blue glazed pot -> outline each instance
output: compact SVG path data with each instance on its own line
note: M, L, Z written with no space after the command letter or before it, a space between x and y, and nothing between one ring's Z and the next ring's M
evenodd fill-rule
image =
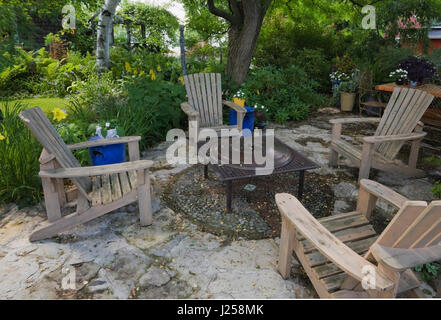
M126 161L125 156L125 144L112 144L114 145L101 146L93 147L89 148L89 153L91 160L93 166L105 165L112 164L121 163ZM98 135L89 139L89 141L93 141L101 139Z

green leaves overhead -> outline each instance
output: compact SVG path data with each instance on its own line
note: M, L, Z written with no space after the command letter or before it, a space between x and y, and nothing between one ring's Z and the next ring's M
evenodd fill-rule
M126 23L130 23L130 27L136 40L143 44L158 47L163 50L167 49L169 45L176 44L178 37L179 24L178 20L174 15L164 8L156 6L150 6L143 3L130 3L126 1L122 3L121 10L117 13Z

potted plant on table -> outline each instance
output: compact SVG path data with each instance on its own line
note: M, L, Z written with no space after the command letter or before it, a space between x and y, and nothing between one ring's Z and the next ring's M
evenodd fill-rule
M350 79L340 83L339 87L341 106L341 111L352 111L354 106L356 94L357 86L357 82L352 79Z
M267 117L266 113L267 109L266 107L262 105L257 104L254 106L255 122L255 127L259 128L260 129L264 129L266 126L265 122L267 121Z
M403 85L407 83L408 73L408 71L403 69L399 68L389 74L389 77L395 79L395 83L398 85Z
M435 73L436 69L433 63L421 57L412 56L402 60L399 64L399 68L407 71L408 72L407 76L409 80L412 87L416 87L423 84L424 81L431 80Z

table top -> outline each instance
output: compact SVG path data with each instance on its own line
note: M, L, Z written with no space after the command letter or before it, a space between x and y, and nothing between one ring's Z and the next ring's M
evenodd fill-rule
M242 169L236 165L223 165L209 164L210 168L212 168L221 181L233 180L257 177L258 176L270 175L294 172L299 171L310 170L315 169L321 167L297 151L285 144L275 137L276 146L279 144L291 151L292 156L287 164L280 167L276 167L270 174L260 174L256 175L256 172L247 168Z
M426 84L416 87L412 87L409 85L397 85L397 84L393 82L391 83L381 84L375 86L375 89L381 91L394 92L392 91L396 88L412 88L422 90L427 92L433 95L434 97L441 98L441 86L440 86L433 84Z

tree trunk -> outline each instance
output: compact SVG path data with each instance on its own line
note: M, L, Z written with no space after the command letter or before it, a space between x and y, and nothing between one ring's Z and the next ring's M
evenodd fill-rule
M232 14L223 11L214 7L214 0L208 0L208 5L209 9L212 13L225 19L230 22L231 26L228 35L228 45L227 66L226 71L233 81L240 84L246 80L253 55L266 11L267 11L272 0L244 0L240 1L234 0L229 0L229 2Z
M97 32L97 49L96 47L97 67L99 72L103 72L110 67L110 47L112 39L113 25L113 19L115 14L116 8L121 0L106 0L104 5L99 15L99 18Z

